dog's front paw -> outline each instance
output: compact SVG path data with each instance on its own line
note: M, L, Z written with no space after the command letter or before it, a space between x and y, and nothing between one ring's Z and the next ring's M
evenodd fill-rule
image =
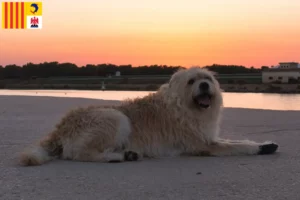
M278 149L278 145L274 143L267 143L269 144L264 144L259 146L259 151L258 153L259 155L272 154Z
M126 151L124 154L124 159L127 161L136 161L140 158L139 157L138 153L131 151Z

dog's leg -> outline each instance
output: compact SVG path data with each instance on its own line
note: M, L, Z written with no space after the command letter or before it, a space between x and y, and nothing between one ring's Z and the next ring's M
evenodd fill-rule
M100 153L95 151L96 152L90 152L82 153L79 155L74 157L73 160L81 161L86 162L122 162L125 160L124 157L124 153L122 152L104 152Z
M139 154L133 151L125 151L124 154L124 160L127 161L136 161L140 159L141 157Z
M243 140L229 140L219 139L211 144L210 146L209 144L207 151L205 151L201 154L215 156L246 155L257 155L270 154L274 153L277 149L278 145L271 142L259 143L253 142L255 141Z
M132 151L114 152L107 151L107 152L100 153L98 152L88 152L84 153L79 156L74 158L74 160L90 162L114 162L133 161L137 161L140 157L137 153Z

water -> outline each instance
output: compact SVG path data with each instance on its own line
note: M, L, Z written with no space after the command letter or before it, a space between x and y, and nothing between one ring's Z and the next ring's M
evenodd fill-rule
M275 94L253 93L223 93L224 99L224 107L245 108L259 109L280 110L300 110L300 94ZM10 95L33 96L39 96L62 97L69 97L98 99L111 100L122 100L128 98L142 97L152 92L144 91L98 91L76 90L0 90L0 95Z

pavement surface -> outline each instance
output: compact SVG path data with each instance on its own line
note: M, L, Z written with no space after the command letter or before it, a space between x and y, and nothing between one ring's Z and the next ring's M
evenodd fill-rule
M139 162L109 163L88 163L58 160L38 167L22 167L17 165L17 156L25 147L41 138L49 132L68 109L93 104L112 104L117 102L86 99L56 98L46 97L0 96L0 200L49 200L75 200L79 199L118 200L134 200L138 199L145 200L160 200L164 199L177 200L193 199L198 200L284 200L300 200L300 111L279 111L236 109L228 108L224 110L221 134L224 138L237 139L249 139L257 141L271 140L279 144L279 152L273 155L222 157L187 157L147 160Z

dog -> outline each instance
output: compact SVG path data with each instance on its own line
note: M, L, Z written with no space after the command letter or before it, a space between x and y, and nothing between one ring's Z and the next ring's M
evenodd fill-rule
M223 105L222 90L212 71L197 67L186 69L180 69L174 73L168 83L161 86L157 91L142 98L131 99L123 101L119 106L92 106L74 109L67 113L50 133L36 144L23 152L20 157L20 164L26 166L43 164L56 158L88 162L112 162L135 161L145 158L156 158L180 156L220 156L253 155L271 154L276 152L278 145L272 142L259 143L247 140L226 140L219 137L219 127Z

